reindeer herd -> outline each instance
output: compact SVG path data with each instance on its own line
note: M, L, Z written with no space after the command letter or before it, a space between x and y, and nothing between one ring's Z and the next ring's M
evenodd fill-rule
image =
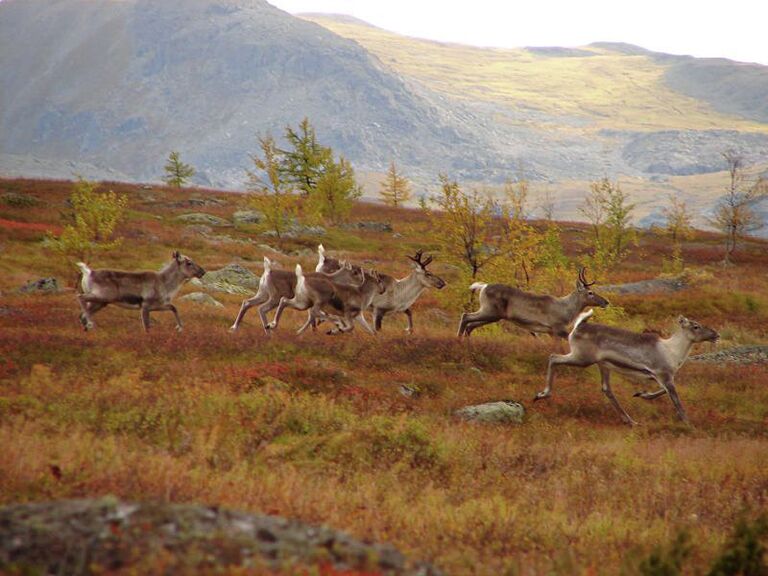
M568 340L569 354L550 354L548 363L545 389L535 395L534 401L551 396L554 366L567 365L585 368L596 364L600 372L603 392L626 425L636 424L617 401L609 384L612 370L635 380L655 383L657 390L636 392L635 397L652 400L668 394L681 421L689 422L674 383L675 374L686 360L694 343L717 340L720 335L715 331L680 315L676 332L669 339L650 333L639 333L587 321L594 311L590 307L607 307L609 302L591 288L596 282L587 282L584 267L579 272L574 291L562 297L530 293L504 284L473 283L469 289L478 293L480 306L476 312L461 314L458 337L469 337L472 331L484 325L502 320L508 320L534 335L545 334ZM383 316L396 312L405 313L407 320L406 333L413 333L412 306L425 289L445 287L445 281L427 269L433 257L424 257L422 250L409 257L412 263L411 274L400 279L326 256L324 246L318 246L318 263L314 272L305 273L299 264L294 272L275 269L266 256L257 294L243 302L230 331L236 332L249 308L256 307L264 330L268 333L276 329L286 308L307 312L307 318L297 334L326 322L332 325L327 334L352 333L355 321L373 336L381 330ZM141 310L142 326L149 331L151 311L171 311L175 317L177 331L183 326L177 309L171 302L186 281L204 276L205 270L185 255L174 252L171 260L158 272L130 272L104 269L94 270L81 262L78 301L81 309L80 322L86 331L94 327L92 316L109 304ZM373 327L367 322L364 312L371 310ZM269 321L266 314L276 309L273 320Z

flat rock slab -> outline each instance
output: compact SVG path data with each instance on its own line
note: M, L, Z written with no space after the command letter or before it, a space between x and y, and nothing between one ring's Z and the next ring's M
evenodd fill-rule
M602 292L608 292L620 294L648 294L676 292L688 288L688 285L684 278L659 278L624 284L602 286L598 289Z
M525 415L525 409L523 405L515 401L505 400L464 407L455 411L455 415L465 420L486 423L512 423L517 424L522 423Z
M201 292L193 292L183 296L179 298L179 300L193 302L199 304L213 307L222 308L223 304L215 299L211 296L205 293Z
M168 566L169 558L173 559L171 573L213 572L228 567L273 569L276 574L292 574L291 566L331 565L336 571L416 576L440 576L441 572L429 564L411 562L391 545L365 542L323 526L313 526L279 517L251 514L195 505L123 502L113 497L99 499L69 500L5 506L0 509L0 572L12 568L19 573L64 574L89 574L112 573L134 567Z
M206 225L216 227L231 227L232 223L225 219L214 215L203 213L190 213L177 216L176 219L189 224L195 224Z
M752 346L740 346L721 350L714 352L701 354L693 356L689 359L692 361L715 363L756 364L768 363L768 345L754 345Z

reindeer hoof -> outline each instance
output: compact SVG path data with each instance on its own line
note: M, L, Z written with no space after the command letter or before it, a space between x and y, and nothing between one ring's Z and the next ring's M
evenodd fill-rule
M644 393L645 395L645 391L638 391L640 392L635 392L633 395L633 397L641 397Z
M183 331L183 327L181 326L176 326L176 331L180 333L181 332Z
M538 393L537 393L533 400L535 402L549 397L551 395L548 393L540 392Z

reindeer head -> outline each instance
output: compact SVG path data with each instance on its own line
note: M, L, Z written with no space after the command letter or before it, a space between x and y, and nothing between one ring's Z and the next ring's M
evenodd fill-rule
M576 290L583 302L583 307L596 306L604 308L609 305L609 301L592 290L591 287L597 282L587 282L585 275L586 268L582 267L579 271L578 279L576 285Z
M356 286L361 287L365 281L365 273L361 267L353 264L345 260L345 261L338 261L338 270L345 271L350 283Z
M318 263L315 270L317 272L328 274L335 272L341 268L341 262L334 258L326 256L323 244L318 244Z
M421 284L425 287L433 287L441 290L446 284L444 280L427 270L427 266L432 262L433 258L432 256L422 259L423 250L418 250L414 256L408 256L408 258L414 262L413 266L416 276Z
M716 331L697 322L688 319L682 315L678 317L678 322L682 330L691 341L695 343L707 341L711 342L715 342L719 339L719 335Z
M202 267L198 265L190 258L182 254L178 251L174 251L172 256L183 276L190 279L194 277L199 278L203 276L206 272Z

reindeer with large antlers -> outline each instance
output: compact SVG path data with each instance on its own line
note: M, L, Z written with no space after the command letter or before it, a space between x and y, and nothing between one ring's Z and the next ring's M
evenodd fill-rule
M462 314L457 336L469 336L472 331L480 327L503 319L508 320L534 334L543 333L564 338L568 338L568 327L585 308L592 306L607 307L608 301L591 289L595 282L587 282L584 267L579 272L575 290L566 296L558 297L530 293L504 284L488 284L481 282L475 282L470 286L470 290L479 292L480 309L476 312Z
M603 392L626 424L632 425L637 424L619 404L610 387L610 374L612 370L633 379L650 380L658 384L659 390L652 392L639 392L634 395L650 401L668 393L680 420L687 423L688 419L678 395L674 381L675 375L686 360L694 343L707 341L716 342L720 336L717 332L682 316L678 318L679 327L676 333L666 339L651 333L636 333L614 327L586 322L592 313L591 309L578 317L568 337L570 352L566 354L552 354L549 359L546 388L535 396L536 401L550 396L554 376L553 369L556 365L587 367L597 363L600 370Z
M377 331L381 329L382 320L385 315L392 312L403 312L407 318L407 325L406 332L410 335L413 331L413 321L411 307L425 289L430 288L442 289L446 284L444 280L427 269L434 257L430 256L424 259L422 250L418 250L414 256L407 256L413 262L411 274L399 280L389 276L381 275L385 283L386 289L382 294L375 295L372 302L374 326Z

